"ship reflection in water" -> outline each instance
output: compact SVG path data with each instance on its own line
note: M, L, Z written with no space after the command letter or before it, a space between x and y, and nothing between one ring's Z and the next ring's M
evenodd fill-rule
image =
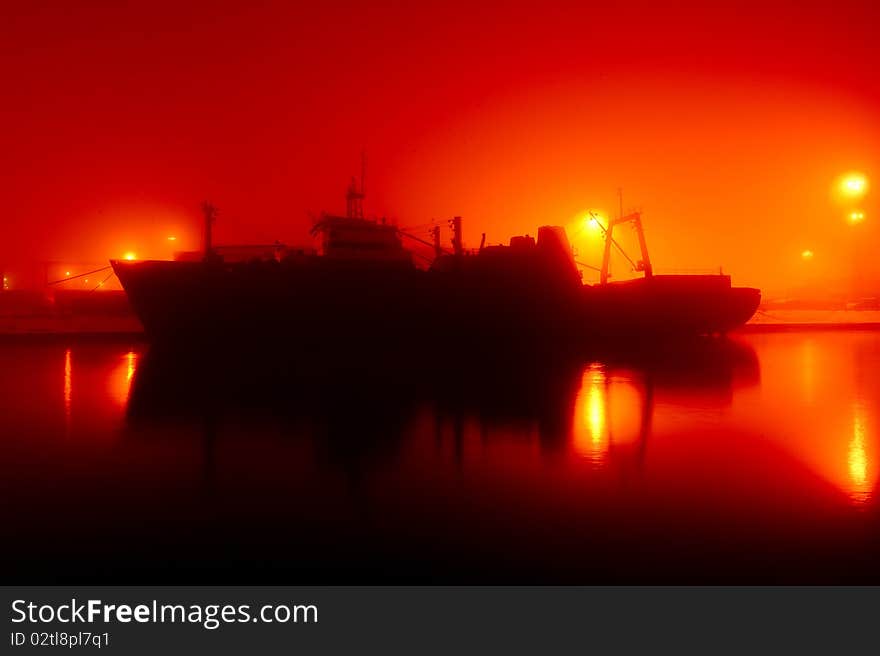
M344 376L298 375L264 362L191 361L126 344L7 343L0 345L0 403L4 417L2 472L5 581L250 582L775 582L880 581L880 517L876 500L880 401L880 332L758 333L644 354L599 351L580 361L499 367L467 362L441 373L428 359L403 376L378 368Z

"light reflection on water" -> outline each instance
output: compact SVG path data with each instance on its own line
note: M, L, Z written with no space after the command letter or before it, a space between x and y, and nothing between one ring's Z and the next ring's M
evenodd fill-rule
M138 355L132 348L120 357L118 365L111 371L108 380L108 391L113 400L124 409L128 403L132 380L136 372Z
M572 437L575 451L597 465L602 463L608 449L608 434L606 430L607 392L604 368L600 363L592 363L585 370L581 380L581 384L576 396L575 411L572 423Z
M70 430L72 395L72 373L71 350L69 347L64 353L63 400L64 398L65 434L69 434Z
M571 438L574 452L585 458L595 467L600 468L605 465L611 451L646 442L649 438L653 410L653 382L650 378L628 369L615 369L609 372L602 363L594 362L585 367L575 399L575 407L571 423Z
M876 481L869 475L870 464L866 450L867 441L865 419L865 410L863 404L855 403L853 414L853 430L852 439L849 445L848 458L850 481L850 493L854 501L859 504L867 503L870 499L872 494L872 489Z
M7 492L36 491L27 512L69 514L72 509L40 491L65 488L66 502L78 508L107 493L142 500L131 518L112 503L101 511L132 532L146 531L146 544L159 539L150 526L161 524L173 532L204 512L205 499L240 499L240 505L219 504L209 515L208 533L248 525L243 537L315 523L341 540L369 534L372 546L428 535L454 553L478 539L483 550L504 544L513 563L530 553L532 572L556 571L548 580L566 580L566 572L601 572L616 580L660 574L611 558L576 561L575 550L637 549L615 537L660 527L677 554L693 547L698 556L668 555L667 571L723 573L735 557L725 551L726 565L713 564L712 555L727 540L736 554L755 562L756 543L839 551L875 561L865 536L876 514L880 332L846 332L743 335L724 348L644 360L615 355L565 367L483 378L471 371L456 384L385 386L355 379L341 389L307 385L297 389L265 390L243 381L202 379L170 370L141 344L0 345L0 403L14 430L3 439L2 477ZM541 527L556 542L571 542L572 553L551 552L523 537L522 554L501 533L517 533L522 526ZM3 515L3 525L14 528L16 517ZM297 500L305 498L317 505L306 511ZM870 576L868 567L852 575Z
M646 407L646 400L654 391L646 389L648 384L631 371L610 371L602 362L592 362L584 367L576 393L571 428L572 450L595 467L603 466L613 445L647 439L644 428L652 418L644 416L655 409ZM828 435L823 437L823 453L812 461L819 474L837 482L857 505L863 505L870 501L876 481L876 469L868 459L867 410L865 401L853 401L852 406L852 431L847 441ZM140 353L130 347L123 355L115 356L116 364L107 371L107 387L110 397L121 410L126 408ZM800 341L800 380L807 404L815 403L817 381L816 338L808 335ZM73 369L71 348L63 351L63 404L66 429L69 433L73 401ZM846 480L841 479L839 463L845 461L848 473ZM816 456L808 451L816 445L812 440L803 440L808 455ZM779 339L798 339L792 336L784 336ZM81 390L84 396L88 396L90 390ZM693 391L697 394L701 391L697 385ZM108 407L107 415L114 414Z
M878 474L876 455L877 433L868 429L878 412L877 401L880 397L880 378L877 367L880 363L880 337L877 332L860 332L765 335L756 337L755 342L762 365L761 405L745 405L743 422L753 426L758 422L766 440L781 445L793 459L806 465L809 470L840 489L854 507L863 508L873 500ZM801 394L785 393L800 389Z

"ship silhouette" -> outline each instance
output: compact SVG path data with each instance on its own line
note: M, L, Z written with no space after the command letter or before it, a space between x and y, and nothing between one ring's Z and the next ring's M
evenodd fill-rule
M601 284L584 284L564 229L556 226L540 226L536 237L514 236L506 246L485 246L469 251L463 247L461 217L451 219L451 249L442 246L439 227L432 229L433 241L422 240L382 219L366 218L363 212L364 189L353 180L348 190L346 216L321 214L311 229L319 244L317 249L292 249L279 244L250 248L213 247L211 234L217 210L204 203L204 250L197 255L169 261L110 261L151 341L190 347L223 345L291 352L321 361L395 355L431 363L450 363L471 354L581 350L598 342L637 340L641 343L723 333L744 324L758 308L761 293L757 289L732 287L729 275L655 275L650 264L639 214L622 216L603 227L605 246ZM615 224L633 222L638 232L643 257L635 266L645 277L609 283L607 272ZM417 266L417 250L403 245L409 237L434 251L429 266Z

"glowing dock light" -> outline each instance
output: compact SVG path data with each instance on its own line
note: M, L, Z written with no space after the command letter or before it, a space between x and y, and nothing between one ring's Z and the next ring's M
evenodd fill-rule
M136 259L136 257L135 253L131 252L127 252L126 254L125 252L124 258L125 260L132 261Z
M860 197L864 195L868 188L868 182L866 177L860 173L850 173L843 176L840 180L839 186L842 194L847 197L854 198Z
M585 219L584 225L588 228L593 231L599 231L603 226L604 217L596 213L592 212Z
M863 221L865 217L864 213L860 211L854 211L849 214L849 219L851 223L859 223Z
M803 251L802 251L801 255L802 259L807 260L811 260L814 256L814 254L812 250L807 249Z

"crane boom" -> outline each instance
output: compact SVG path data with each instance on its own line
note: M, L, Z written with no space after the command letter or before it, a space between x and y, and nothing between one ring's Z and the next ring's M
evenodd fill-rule
M620 247L613 239L613 227L623 223L632 222L637 232L642 260L635 264L627 255L627 258L636 270L644 271L646 279L653 276L653 269L651 264L643 229L640 212L635 212L628 215L609 220L608 226L604 229L605 243L602 265L600 275L600 282L603 284L607 283L609 275L610 253L612 244L622 251Z

